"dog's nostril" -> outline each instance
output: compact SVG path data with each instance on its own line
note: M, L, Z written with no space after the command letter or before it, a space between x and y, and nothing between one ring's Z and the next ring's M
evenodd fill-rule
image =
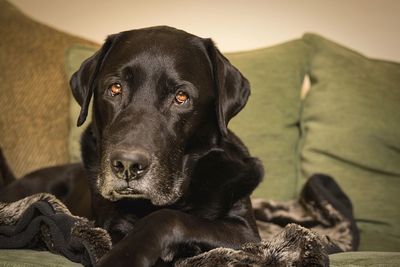
M131 173L137 174L141 174L145 169L144 165L140 164L132 164L130 168Z
M112 165L116 170L121 171L125 170L124 169L124 166L122 162L118 160L114 160L112 161Z
M123 162L119 160L112 160L111 163L112 170L113 172L117 177L122 179L123 178L127 175L125 166Z

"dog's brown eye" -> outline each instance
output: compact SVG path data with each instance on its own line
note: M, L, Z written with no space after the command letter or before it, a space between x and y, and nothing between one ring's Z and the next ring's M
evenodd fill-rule
M109 88L109 89L111 96L115 96L121 94L122 92L122 87L120 83L116 83L112 84Z
M185 103L189 98L188 94L182 91L178 91L175 96L175 102L180 105Z

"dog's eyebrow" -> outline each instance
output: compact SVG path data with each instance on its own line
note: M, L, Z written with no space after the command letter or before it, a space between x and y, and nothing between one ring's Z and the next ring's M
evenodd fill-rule
M103 79L102 78L102 83L105 84L113 83L116 82L121 81L121 75L116 73L110 73L106 75L105 75Z
M134 72L135 72L134 67L129 65L130 64L124 64L126 65L122 65L120 68L112 70L106 74L104 76L102 80L106 83L120 81L129 80L135 77ZM137 77L137 72L136 75Z

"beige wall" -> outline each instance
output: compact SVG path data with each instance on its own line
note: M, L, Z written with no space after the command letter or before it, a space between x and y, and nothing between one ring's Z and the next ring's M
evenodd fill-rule
M266 46L278 43L301 36L305 32L316 32L357 50L369 56L386 59L400 61L400 0L256 0L252 1L236 0L225 1L211 0L196 1L192 0L150 0L140 1L118 0L113 1L73 0L10 0L26 13L39 20L62 30L92 39L98 42L102 42L107 34L129 29L158 25L168 25L183 29L200 36L213 38L223 51L232 51L243 50Z

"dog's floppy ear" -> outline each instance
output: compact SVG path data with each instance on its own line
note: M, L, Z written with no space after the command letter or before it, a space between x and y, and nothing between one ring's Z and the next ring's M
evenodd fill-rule
M90 101L93 94L95 80L100 69L104 59L107 53L110 49L115 39L115 35L110 35L106 40L104 44L99 51L98 51L92 56L85 60L81 65L78 71L73 74L70 80L70 85L73 95L75 99L81 107L81 110L77 122L77 126L81 126L85 122L88 112Z
M216 47L211 39L205 39L206 45L212 66L215 85L217 92L217 98L216 109L219 128L222 135L226 137L228 132L227 127L229 122L245 105L250 94L250 86L248 81L240 72L240 71L233 66L226 57L225 58Z

